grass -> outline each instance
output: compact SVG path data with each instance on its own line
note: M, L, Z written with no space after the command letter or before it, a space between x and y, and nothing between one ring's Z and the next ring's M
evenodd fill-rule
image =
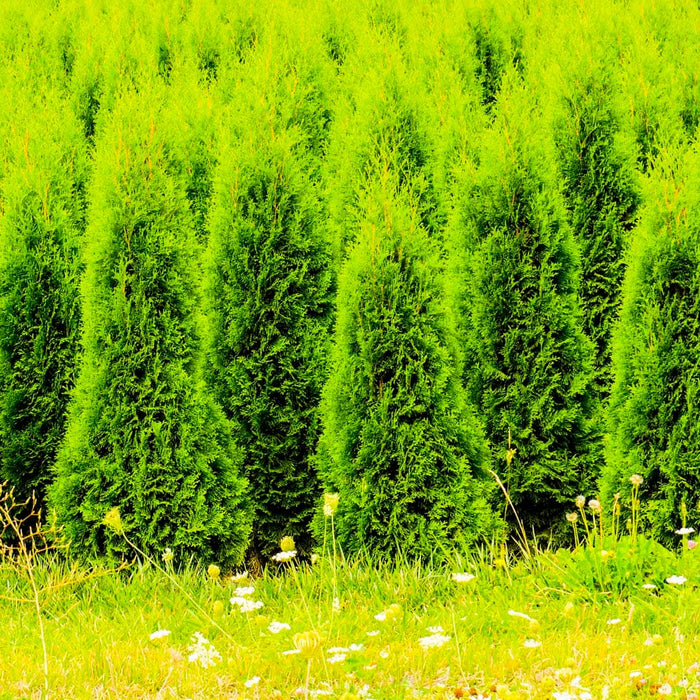
M486 550L446 568L413 565L387 566L373 561L320 558L314 565L296 562L272 565L260 579L240 581L189 565L165 571L147 561L115 573L101 568L68 587L45 586L41 607L48 657L50 697L57 698L276 698L333 696L343 698L552 698L635 698L653 695L692 699L700 686L700 603L695 584L700 580L694 551L671 554L659 564L657 589L643 589L628 568L609 568L616 556L591 544L574 554L544 552L515 561ZM0 626L0 700L44 697L43 657L34 607L6 599L26 597L31 590L27 575L6 561L0 570ZM74 572L59 554L38 561L33 573L40 589L49 580L76 579ZM222 658L209 668L189 660L192 637L197 631L211 642ZM246 614L230 602L239 586L254 586L244 597L265 605ZM606 576L591 580L590 559L601 560ZM632 587L610 585L612 575L636 581ZM419 640L436 634L442 645L424 648ZM683 573L689 579L683 584L665 584L666 577ZM453 581L452 572L470 572L475 578L465 582ZM272 622L286 623L291 628L274 633L268 628ZM647 553L650 576L658 556ZM149 636L160 629L171 633L153 641ZM383 622L374 616L388 610Z

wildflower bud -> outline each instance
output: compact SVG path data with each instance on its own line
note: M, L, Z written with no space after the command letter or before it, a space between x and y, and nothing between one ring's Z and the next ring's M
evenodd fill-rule
M602 511L602 507L600 503L597 499L592 499L588 502L588 506L593 513L601 513Z
M579 495L575 500L575 503L578 508L581 509L585 506L585 498L583 495Z
M118 535L124 535L124 528L119 511L118 507L113 507L104 515L103 524Z
M321 640L319 634L315 631L308 631L306 632L298 633L294 635L293 640L294 645L304 656L312 656L320 647Z
M325 517L330 517L334 515L338 507L339 501L339 494L335 493L325 493L324 496L324 501L323 512Z
M220 577L220 568L214 564L210 564L207 570L209 577L213 580L218 580Z
M217 619L223 617L224 611L224 605L223 601L219 600L214 600L212 608L213 613L213 617Z
M627 519L626 523L626 527L628 531L631 531L632 529L632 523L631 519Z
M162 560L167 564L173 561L174 556L172 551L169 547L164 550L164 551L161 556Z
M697 541L689 539L687 542L687 545L689 550L693 550L697 545L698 544Z
M387 620L392 620L398 618L402 611L402 607L395 603L394 603L389 606L385 612Z
M630 482L633 486L640 487L643 482L643 478L641 475L637 474L633 474L630 478Z
M578 515L575 511L571 513L567 513L566 516L567 521L571 523L576 523L578 519Z
M294 540L291 536L286 536L281 539L280 546L281 552L290 552L296 549L296 546Z

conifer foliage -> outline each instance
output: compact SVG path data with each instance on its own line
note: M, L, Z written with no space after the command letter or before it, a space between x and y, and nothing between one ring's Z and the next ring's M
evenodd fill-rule
M603 482L604 490L610 500L616 491L630 492L630 475L640 474L644 479L640 494L641 508L655 535L674 538L673 530L681 525L681 506L684 501L689 511L699 506L700 480L698 465L700 458L700 285L700 155L696 147L690 154L680 149L664 161L651 186L633 242L623 290L623 303L620 322L616 329L613 354L616 380L611 396L609 415L610 439Z
M7 479L21 502L34 493L42 506L59 445L65 429L65 416L78 354L80 251L83 223L83 190L85 175L85 161L79 127L66 110L48 100L39 100L43 109L57 110L53 120L37 129L39 109L24 115L28 121L16 120L12 147L7 149L10 163L1 184L4 215L0 221L0 482Z
M463 322L466 357L464 380L483 420L499 472L521 517L538 529L555 523L578 493L591 493L595 479L595 446L590 425L591 345L582 332L577 299L578 254L553 177L554 169L550 155L527 125L537 121L525 91L511 83L502 94L494 128L484 136L481 164L472 183L463 189L452 240L457 260L455 286L464 316ZM509 463L505 457L509 436L517 455Z
M241 560L250 528L244 479L240 477L227 423L205 388L203 368L201 265L192 215L187 202L183 165L172 158L166 134L159 127L159 98L155 90L143 96L126 94L118 103L97 143L88 217L85 278L82 290L84 326L82 366L71 408L66 442L59 456L51 499L74 544L87 553L121 554L129 550L120 537L101 524L107 512L118 506L127 537L153 554L167 546L180 553L232 564Z
M283 535L293 535L301 551L310 551L309 524L320 488L311 460L318 436L317 409L326 372L332 297L329 248L322 234L314 190L308 178L307 159L291 133L282 129L266 142L256 138L254 128L222 158L212 215L209 252L210 278L209 310L212 324L212 384L225 411L232 422L255 499L255 514L251 554L264 558L275 552Z
M490 527L490 518L484 495L489 489L482 482L486 458L484 438L467 404L460 385L453 325L445 306L438 255L417 213L388 178L376 185L366 203L362 228L348 255L339 281L335 343L322 411L324 430L319 450L319 465L326 488L341 495L336 520L338 537L345 551L356 552L365 548L387 558L400 552L412 558L440 557L446 551L472 541Z
M571 223L581 254L581 281L579 291L585 331L595 346L594 366L596 391L601 401L606 399L612 385L611 354L611 332L619 311L625 252L628 246L630 232L635 223L639 199L634 173L635 159L633 150L628 148L621 132L621 119L615 110L611 84L602 73L567 81L566 112L557 125L555 135Z

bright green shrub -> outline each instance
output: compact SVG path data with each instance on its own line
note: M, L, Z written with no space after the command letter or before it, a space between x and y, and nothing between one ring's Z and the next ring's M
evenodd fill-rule
M624 269L624 256L635 221L640 198L635 177L635 154L622 133L622 120L616 109L613 81L600 70L579 76L568 72L560 117L555 124L555 137L561 174L573 232L580 250L581 267L579 293L584 329L595 346L594 368L596 393L604 401L612 386L611 354L611 330L619 312L620 295Z
M577 249L566 220L562 199L556 188L552 155L537 131L537 113L530 95L510 83L502 92L493 128L482 136L481 163L471 184L466 177L457 201L457 214L451 227L454 264L453 294L456 306L461 309L466 360L464 380L490 441L496 467L519 513L528 524L540 530L557 522L578 493L591 493L597 473L595 436L591 424L591 345L582 332L577 297L579 261ZM504 457L510 435L517 454L509 465Z
M80 316L78 290L81 271L80 250L84 219L82 194L86 167L79 127L59 102L49 99L43 99L20 118L14 114L14 141L5 152L11 157L2 184L2 207L5 213L0 220L0 482L8 480L20 501L28 499L35 491L39 505L43 506L46 488L51 478L51 470L65 427L65 415L70 391L74 383ZM48 121L40 120L39 114L52 114Z
M213 362L212 385L232 422L254 498L255 510L252 555L265 558L277 551L282 535L293 535L301 551L310 551L309 524L320 488L311 460L318 436L317 409L326 372L332 300L329 248L324 237L313 188L306 172L304 155L290 133L280 129L271 139L268 130L251 127L244 137L225 153L218 176L210 229L210 288L209 303L213 335Z
M232 444L229 426L207 390L203 377L202 302L200 253L184 186L183 165L171 156L167 134L158 126L162 101L156 87L139 96L124 95L97 140L86 237L86 270L82 291L84 324L82 365L70 411L66 442L59 455L50 499L76 548L89 554L121 555L130 552L121 538L102 524L106 512L118 506L128 538L152 554L167 546L181 554L231 564L239 562L247 545L250 523L244 479L239 476L237 454Z
M492 520L483 494L489 492L483 480L487 462L484 438L461 389L452 320L445 304L438 253L414 208L388 176L366 196L362 227L343 267L339 283L334 350L322 408L324 430L319 450L319 466L326 489L341 495L336 518L336 533L345 552L367 549L385 558L401 553L412 558L441 557L454 548L466 545L487 532Z
M608 499L617 491L627 492L631 489L629 477L639 473L644 479L640 494L642 515L656 536L674 539L673 530L681 526L681 504L685 501L690 511L700 505L700 478L697 467L700 457L698 364L700 359L700 221L697 214L700 203L699 156L697 147L690 152L680 149L662 162L663 167L653 179L633 242L624 284L621 317L614 339L613 353L615 376L609 411L609 440L603 486Z

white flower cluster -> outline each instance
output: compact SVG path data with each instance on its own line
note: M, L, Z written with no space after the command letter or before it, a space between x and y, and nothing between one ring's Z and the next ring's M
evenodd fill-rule
M200 632L195 632L192 638L193 643L188 648L189 653L188 660L189 662L198 664L203 668L213 667L216 663L222 659L220 654L209 640L207 640Z
M262 608L265 604L261 601L254 601L249 599L248 596L252 595L255 590L253 586L249 586L245 587L239 587L235 589L234 594L235 594L230 600L231 604L238 607L239 611L242 613L247 613Z
M427 628L432 634L429 636L423 637L418 640L421 647L425 650L442 646L451 640L451 636L444 634L442 627L436 626Z
M288 561L294 558L297 554L297 550L292 550L288 551L282 551L272 556L272 559L277 562L283 562Z
M272 634L277 634L285 630L291 630L291 626L287 623L280 622L276 621L273 621L269 624L268 629Z

